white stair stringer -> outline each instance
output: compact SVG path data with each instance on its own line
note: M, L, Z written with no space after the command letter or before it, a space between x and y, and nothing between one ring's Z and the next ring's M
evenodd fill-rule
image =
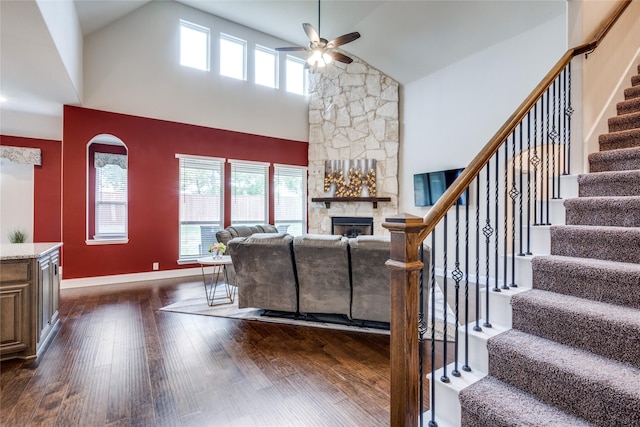
M487 343L488 339L510 329L499 325L493 325L489 327L484 326L484 320L479 318L480 331L474 331L475 322L468 323L468 359L467 363L473 372L488 374L488 360ZM459 365L459 370L463 373L462 367L465 362L465 353L466 349L465 334L465 326L459 328L458 334L459 340L459 354L460 358Z
M473 384L486 376L486 373L477 372L475 371L469 372L461 371L461 377L456 377L450 374L453 369L453 364L447 365L447 373L450 381L446 383L440 380L444 372L444 368L435 371L435 380L432 381L431 374L427 375L429 382L435 389L435 402L430 403L435 409L435 415L436 421L439 427L448 426L461 426L461 412L459 400L459 394L461 390ZM431 418L431 411L427 411L424 415L424 421L423 425L428 425L428 422Z
M505 289L499 288L501 292L493 291L490 286L489 295L489 315L486 314L486 292L485 288L480 289L480 299L481 317L484 319L488 319L491 325L495 327L502 327L508 329L512 327L512 312L510 303L511 297L518 294L529 290L530 288L521 287Z
M510 273L510 269L512 264L512 259L516 258L514 264L515 266L515 273L514 280L517 287L530 289L532 286L532 269L531 262L535 255L517 255L513 258L512 254L508 254L506 258L509 268L509 282L512 282Z

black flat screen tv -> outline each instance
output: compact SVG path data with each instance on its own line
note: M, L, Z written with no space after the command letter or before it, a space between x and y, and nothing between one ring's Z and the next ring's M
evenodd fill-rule
M430 206L434 205L447 189L461 173L465 169L462 168L417 174L414 175L414 198L415 206ZM467 191L459 198L459 205L467 205Z

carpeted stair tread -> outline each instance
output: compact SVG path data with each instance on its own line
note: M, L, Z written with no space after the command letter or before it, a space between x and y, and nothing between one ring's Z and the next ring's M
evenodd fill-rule
M544 402L553 405L570 414L594 424L602 426L640 426L640 370L629 365L543 338L513 329L489 339L487 345L489 353L489 374L530 394Z
M640 98L633 98L633 99L622 101L617 104L617 114L622 115L640 111Z
M608 120L609 132L616 132L620 131L640 128L640 112L635 113L631 113L617 116L609 118Z
M612 132L605 134L599 136L599 147L600 151L603 151L619 149L635 147L640 147L640 129L634 129L630 130L617 132Z
M631 80L632 86L639 86L640 84L640 74L638 75L632 76Z
M532 261L533 288L582 298L586 298L640 309L640 264L632 263L624 263L604 260L547 255L549 256L536 256Z
M596 197L619 196L640 196L640 170L634 170L630 171L614 171L583 174L578 176L579 194L580 197Z
M565 211L565 224L573 225L607 226L630 227L640 227L640 196L619 196L617 197L583 197L568 199L564 201Z
M589 154L588 158L590 167L590 172L619 171L626 170L640 170L640 146L617 149L597 152ZM638 132L638 141L640 144L640 129Z
M632 338L640 336L640 320L639 311L634 308L540 290L534 289L514 296L511 301L513 312L513 328L567 345L583 349L602 356L640 368L640 347L637 340Z
M640 85L636 86L633 86L624 90L624 94L626 100L631 99L638 97L640 97Z
M563 426L568 427L589 426L590 424L559 410L555 407L542 402L531 395L491 376L488 376L461 391L459 396L462 412L462 425L466 427L509 427L513 426L534 427L552 427Z
M621 262L640 263L640 228L624 227L598 227L578 225L560 225L550 227L551 254L572 257L591 258Z

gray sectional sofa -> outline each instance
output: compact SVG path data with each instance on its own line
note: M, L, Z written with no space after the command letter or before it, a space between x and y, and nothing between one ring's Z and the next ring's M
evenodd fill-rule
M390 319L390 272L385 263L389 258L390 238L381 236L359 236L351 239L334 235L307 235L296 237L283 233L257 233L250 236L231 239L227 244L235 268L239 308L252 307L305 315L336 315L343 316L352 321L367 321L388 323ZM425 278L424 307L428 308L430 259L429 249L425 246L423 277Z

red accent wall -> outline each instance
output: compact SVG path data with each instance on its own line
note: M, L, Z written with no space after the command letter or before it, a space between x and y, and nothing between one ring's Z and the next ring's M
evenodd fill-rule
M307 166L308 143L249 134L70 106L65 106L63 124L63 145L64 167L62 181L63 195L63 235L65 264L64 279L133 273L151 271L153 262L159 262L161 271L181 268L178 263L179 191L179 161L175 157L175 153ZM124 142L128 150L129 209L128 214L129 244L91 245L86 245L86 211L87 143L98 134L112 134Z
M1 135L0 140L0 145L33 148L40 148L42 157L42 166L34 166L34 207L33 242L62 242L61 223L61 166L62 147L60 141Z

